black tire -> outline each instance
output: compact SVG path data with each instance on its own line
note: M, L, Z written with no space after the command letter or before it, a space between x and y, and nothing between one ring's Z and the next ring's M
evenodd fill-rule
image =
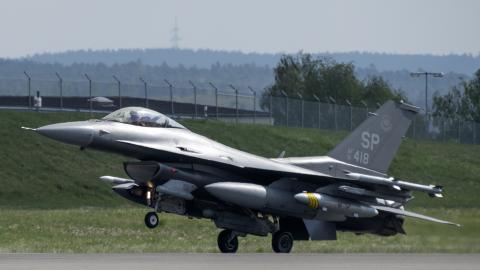
M288 232L284 231L279 231L275 233L274 233L272 237L272 248L275 253L290 253L293 247L293 242L294 240L292 234Z
M231 230L224 230L219 233L217 240L217 243L220 251L223 253L235 253L238 249L238 238L236 235L235 236Z
M158 226L159 222L159 220L158 215L154 212L150 212L146 214L145 217L144 221L146 226L151 229L152 229Z

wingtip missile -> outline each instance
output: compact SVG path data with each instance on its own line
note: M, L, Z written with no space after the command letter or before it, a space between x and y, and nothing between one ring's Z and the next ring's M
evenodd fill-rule
M21 129L26 130L33 131L37 131L37 129L36 128L32 128L23 126L21 126Z
M119 185L123 184L134 183L134 181L130 179L120 178L121 177L107 176L103 176L99 177L99 179L104 182L106 182L112 184Z

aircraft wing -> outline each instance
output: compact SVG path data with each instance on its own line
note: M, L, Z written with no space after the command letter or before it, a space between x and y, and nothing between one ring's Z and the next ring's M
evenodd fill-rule
M317 181L326 180L332 180L331 176L322 173L292 165L278 162L265 158L239 151L236 154L214 155L206 153L201 153L195 150L191 150L183 147L174 147L155 144L123 140L118 140L118 142L151 150L162 154L166 157L170 157L174 156L183 160L188 158L196 161L212 163L218 166L231 168L237 170L246 169L244 170L266 171L287 177L306 178Z

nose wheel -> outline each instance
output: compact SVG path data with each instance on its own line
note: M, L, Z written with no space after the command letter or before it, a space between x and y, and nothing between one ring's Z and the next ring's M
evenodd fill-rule
M154 212L150 212L146 214L144 221L145 221L145 225L149 228L152 229L158 226L159 222L159 220L158 215Z
M224 253L234 253L237 251L238 247L238 238L236 234L233 231L229 230L224 230L219 233L217 240L218 246L221 252Z
M272 248L275 253L289 253L291 250L293 246L293 237L291 233L284 231L278 231L273 234L272 239Z

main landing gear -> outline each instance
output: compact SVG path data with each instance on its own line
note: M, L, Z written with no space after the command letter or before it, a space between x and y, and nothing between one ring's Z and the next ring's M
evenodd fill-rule
M293 244L294 239L291 233L286 231L278 231L272 234L272 248L275 253L288 253L292 250ZM222 253L235 253L238 249L238 238L236 233L227 229L220 232L217 239L217 243L219 248Z
M222 253L234 253L237 251L238 247L238 238L236 234L233 231L229 230L224 230L219 233L217 240L217 243L219 248Z
M150 212L146 214L144 221L145 221L145 225L149 228L152 229L158 226L159 222L159 219L157 214L155 213L157 212Z
M272 236L272 248L275 253L289 253L291 250L293 246L293 240L294 240L292 235L290 232L282 231L276 231Z

